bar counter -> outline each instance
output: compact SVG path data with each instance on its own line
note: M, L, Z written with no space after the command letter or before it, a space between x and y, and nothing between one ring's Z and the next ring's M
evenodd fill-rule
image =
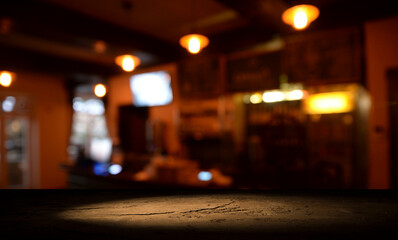
M41 239L45 238L58 239L206 239L359 239L364 237L377 239L391 233L390 239L398 238L398 195L396 191L378 190L344 191L265 191L239 190L191 190L153 189L149 191L139 190L1 190L2 204L0 208L0 231L3 239Z

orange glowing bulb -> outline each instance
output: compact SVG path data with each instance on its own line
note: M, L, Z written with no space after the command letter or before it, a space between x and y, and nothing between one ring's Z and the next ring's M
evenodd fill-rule
M194 37L190 39L188 45L188 51L191 53L195 54L199 52L201 48L200 47L200 42L198 38Z
M11 85L12 81L12 73L6 71L2 71L0 75L0 85L5 87L9 87Z
M303 29L308 25L308 21L307 14L303 11L297 11L295 15L294 16L294 27L297 29Z
M199 52L205 47L209 44L209 40L206 36L198 34L191 34L189 35L183 36L180 40L180 45L188 50L190 53L195 54Z
M129 72L133 71L140 63L139 57L138 59L137 57L130 55L122 55L117 57L116 57L115 61L117 65L119 65L124 71Z
M97 97L101 97L105 96L107 91L105 86L102 84L97 84L94 89L94 92Z
M134 60L130 57L125 57L122 62L122 66L123 70L128 71L132 71L135 67Z
M304 29L309 26L309 24L319 17L319 13L320 13L318 8L312 5L308 5L304 4L302 5L297 5L290 8L285 11L282 15L282 20L287 24L292 25L295 29L300 30Z

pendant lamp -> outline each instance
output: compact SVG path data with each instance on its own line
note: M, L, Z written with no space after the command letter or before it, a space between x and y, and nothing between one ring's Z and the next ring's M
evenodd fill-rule
M209 44L209 39L205 36L197 33L193 30L192 29L192 33L184 36L180 38L179 42L181 46L185 48L185 49L192 54L196 54L198 53ZM193 18L195 21L195 17L194 15L195 11L194 6L195 1L191 0L192 14L194 16Z
M105 85L101 83L99 83L95 85L94 88L94 93L97 97L101 97L100 98L105 96L107 92L107 89Z
M124 71L129 72L133 71L140 63L140 59L138 57L131 55L129 55L125 54L127 55L122 55L115 58L115 60L116 64L120 66Z
M319 14L320 13L318 8L312 5L304 4L300 5L297 5L287 9L282 15L282 19L285 23L290 25L294 27L295 29L300 30L307 28L311 22L318 18Z
M9 87L13 81L15 77L15 73L14 73L7 71L0 71L0 85L4 87Z
M209 40L206 36L199 34L190 34L182 37L181 37L179 42L181 46L187 49L190 53L195 54L199 53L201 50L209 44Z

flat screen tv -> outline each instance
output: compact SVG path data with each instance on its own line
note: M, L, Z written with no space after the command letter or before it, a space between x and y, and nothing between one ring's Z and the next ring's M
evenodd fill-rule
M130 87L133 97L133 104L138 107L142 107L159 106L166 105L172 102L173 98L173 94L171 84L171 78L170 74L166 71L155 71L151 72L133 75L130 79Z

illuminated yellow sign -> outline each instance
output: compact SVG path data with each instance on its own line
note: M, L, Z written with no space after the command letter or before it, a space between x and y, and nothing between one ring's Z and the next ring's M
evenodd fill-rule
M306 112L309 114L323 114L338 113L349 112L353 110L354 106L352 96L350 92L329 92L327 93L321 93L309 95L305 102Z

